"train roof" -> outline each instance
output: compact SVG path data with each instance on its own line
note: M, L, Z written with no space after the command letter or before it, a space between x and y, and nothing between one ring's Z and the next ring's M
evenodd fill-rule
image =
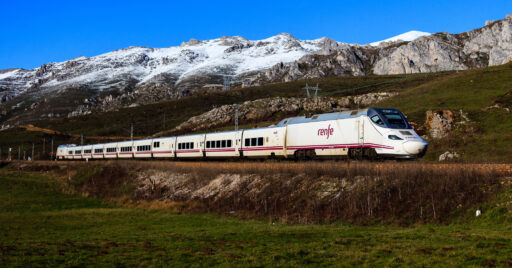
M367 115L369 109L360 109L358 110L352 110L339 112L320 114L316 114L308 117L304 116L286 118L280 121L277 125L278 127L282 127L287 125L296 124L316 122L342 119L353 118L358 117L362 115Z
M63 145L59 145L58 148L65 148L72 147L76 147L76 145L74 144L67 144Z

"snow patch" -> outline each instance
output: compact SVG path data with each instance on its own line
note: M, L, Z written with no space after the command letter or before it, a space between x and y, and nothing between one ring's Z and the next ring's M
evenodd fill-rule
M381 41L370 43L371 46L377 46L381 44L382 42L386 42L399 41L399 40L404 41L412 41L420 37L425 36L431 35L431 33L418 31L410 31L405 33L386 39Z
M13 70L5 73L0 74L0 79L4 79L9 77L15 74L19 71L19 69L15 69L17 70Z

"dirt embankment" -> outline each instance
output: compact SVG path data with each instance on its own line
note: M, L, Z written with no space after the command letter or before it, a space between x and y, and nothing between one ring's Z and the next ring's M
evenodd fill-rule
M284 162L243 162L239 163L225 162L152 162L121 161L88 163L74 162L66 163L44 162L10 164L10 168L32 171L49 171L51 175L60 178L69 190L86 195L94 196L131 206L173 209L188 212L218 212L247 217L264 217L285 222L330 222L340 220L359 223L380 222L407 224L422 222L445 222L472 209L477 205L487 201L503 189L510 186L512 172L510 165L393 163L315 162L298 163Z

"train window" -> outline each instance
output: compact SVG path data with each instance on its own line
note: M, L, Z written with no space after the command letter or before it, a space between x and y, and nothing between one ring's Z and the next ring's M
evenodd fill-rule
M103 153L103 149L96 149L95 148L94 153Z
M257 146L257 138L251 138L251 146Z
M73 151L68 151L68 154L71 155L73 154Z
M259 137L258 140L258 146L263 146L264 141L263 138L264 137Z
M194 149L194 144L192 141L190 144L190 149Z
M227 140L227 147L232 147L232 140Z
M216 148L221 148L221 142L222 141L218 140L216 142Z
M210 148L210 141L207 141L206 144L206 148Z
M84 150L84 153L89 154L91 153L91 150Z
M222 148L225 148L226 146L226 140L222 140Z
M75 150L75 154L81 154L81 150L77 150L76 152Z
M245 139L245 146L250 146L250 139L246 138L248 139Z
M371 117L371 120L377 124L380 125L384 125L383 121L382 121L378 115L375 115Z
M150 145L143 145L141 146L137 146L137 151L150 151Z
M160 146L160 142L154 142L153 145L154 148L159 148Z

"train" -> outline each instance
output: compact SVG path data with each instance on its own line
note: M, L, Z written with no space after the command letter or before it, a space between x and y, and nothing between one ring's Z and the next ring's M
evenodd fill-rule
M412 128L403 113L396 109L372 107L372 108L285 118L273 126L259 128L156 138L77 146L72 144L58 146L56 157L60 160L97 160L120 159L172 159L176 160L219 159L260 159L264 158L305 160L310 159L333 158L346 158L359 160L390 159L414 159L422 157L426 152L428 145Z

